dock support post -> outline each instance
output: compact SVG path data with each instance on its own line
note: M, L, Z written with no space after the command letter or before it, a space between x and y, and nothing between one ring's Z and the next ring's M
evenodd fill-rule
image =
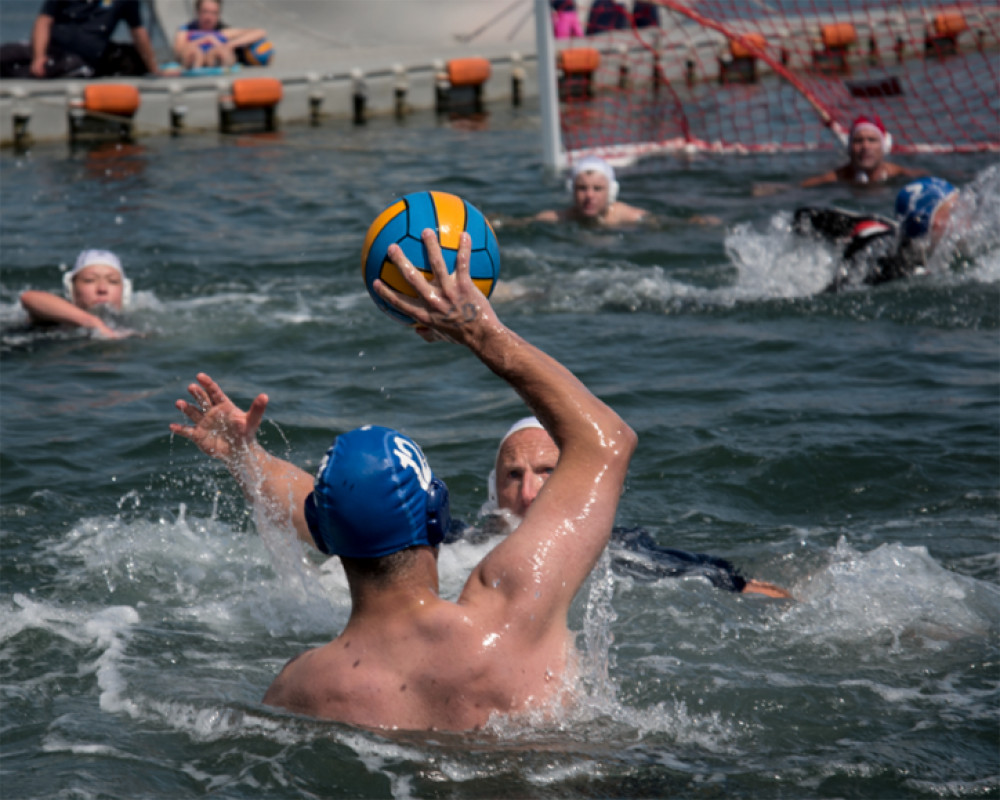
M393 65L394 81L394 112L397 119L402 119L408 112L407 102L408 82L405 66L398 63Z
M30 135L28 131L32 110L27 100L27 95L23 87L15 87L12 93L14 101L12 111L12 118L14 145L17 150L24 149L30 141Z
M306 75L309 87L308 96L310 125L315 126L319 126L321 115L321 108L324 96L320 81L319 75L314 72L310 72Z
M352 83L353 107L353 121L355 125L361 125L366 123L366 110L367 88L363 72L360 68L356 67L350 71Z
M184 125L184 119L187 112L187 108L183 103L183 86L178 82L172 82L169 86L169 97L170 131L172 136L178 136L182 132Z
M522 88L526 77L521 54L517 51L513 51L511 55L512 70L511 71L511 82L512 106L519 107L522 103Z

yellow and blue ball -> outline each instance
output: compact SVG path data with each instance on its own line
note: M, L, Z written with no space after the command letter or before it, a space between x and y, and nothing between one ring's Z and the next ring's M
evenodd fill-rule
M272 43L268 38L263 38L245 47L243 50L244 59L248 65L263 66L267 65L272 59L274 52L274 48Z
M453 194L436 191L424 191L406 195L383 210L368 229L362 251L362 272L368 292L380 309L401 322L413 324L412 318L396 310L378 296L373 287L374 281L379 278L392 289L411 297L417 296L397 267L387 259L387 249L393 243L398 244L410 262L430 281L433 277L421 235L423 229L432 228L437 234L449 273L454 271L461 232L467 231L471 238L470 275L474 283L487 298L492 293L500 274L499 246L492 227L482 213L469 202Z

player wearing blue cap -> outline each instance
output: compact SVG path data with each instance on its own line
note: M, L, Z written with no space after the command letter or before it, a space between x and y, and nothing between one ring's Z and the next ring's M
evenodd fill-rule
M225 463L252 502L260 504L272 519L290 520L300 538L340 554L351 592L351 613L345 629L334 640L290 660L267 691L263 702L299 713L371 727L465 730L483 726L493 713L516 713L559 704L573 688L575 652L567 617L571 603L607 544L636 438L631 429L562 365L508 329L469 277L470 239L463 233L454 273L449 275L435 235L428 229L423 235L435 279L429 283L394 244L387 253L417 294L411 299L375 282L382 299L417 321L416 331L428 341L444 340L463 345L518 392L560 446L562 456L518 528L475 566L456 603L438 596L437 543L448 513L445 496L417 445L398 432L370 426L342 435L329 451L316 478L265 451L255 439L268 399L260 394L245 413L236 407L209 376L201 373L189 389L195 402L176 402L192 424L170 427Z
M896 217L900 220L902 240L909 242L922 242L933 245L939 241L949 221L951 209L959 191L950 183L942 179L934 177L925 177L907 184L897 195L895 206Z
M825 291L833 293L849 286L862 284L875 285L910 276L923 274L928 257L943 235L959 192L951 183L937 177L924 177L911 182L902 188L895 199L895 221L876 215L864 215L833 208L801 208L796 210L792 228L799 234L814 235L843 246L841 262L832 281Z

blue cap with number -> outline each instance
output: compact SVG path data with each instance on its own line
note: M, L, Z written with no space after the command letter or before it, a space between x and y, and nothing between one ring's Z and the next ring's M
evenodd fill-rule
M926 235L930 232L935 213L942 203L954 194L957 190L953 185L942 179L933 176L916 180L904 186L897 195L895 211L900 223L904 239L916 239Z
M421 449L412 439L392 429L376 426L365 426L340 435L327 452L320 464L313 491L305 501L306 521L318 549L323 553L354 558L379 558L415 545L439 545L450 523L448 492L445 484L434 476Z

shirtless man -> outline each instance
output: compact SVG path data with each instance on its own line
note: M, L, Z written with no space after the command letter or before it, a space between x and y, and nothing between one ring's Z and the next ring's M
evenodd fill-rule
M49 292L38 290L27 290L20 295L21 304L34 325L66 325L92 329L97 334L106 338L119 338L130 335L131 331L111 329L95 312L99 307L106 306L117 311L127 305L131 292L131 283L125 276L121 261L114 253L104 250L84 250L79 255L73 269L64 274L65 299Z
M878 116L860 116L852 123L848 144L849 162L834 170L802 181L800 186L807 188L837 182L860 184L879 183L899 177L906 178L919 177L927 173L922 171L903 167L885 160L886 156L891 152L892 138Z
M628 426L562 365L513 333L499 319L469 277L470 238L463 233L454 274L449 274L432 230L422 234L435 278L428 283L394 244L387 253L418 295L409 299L376 281L375 290L390 304L417 321L417 332L427 340L444 339L464 346L515 389L544 424L564 454L517 529L475 566L456 603L438 595L437 549L447 505L443 484L435 480L418 447L406 437L388 429L362 428L339 437L323 461L317 479L266 452L255 439L268 399L259 394L245 414L203 373L189 389L196 403L176 402L192 424L170 427L225 463L250 498L276 519L291 520L299 537L341 556L353 601L347 627L332 641L290 660L267 691L263 702L298 713L372 727L465 730L481 727L494 713L513 713L559 703L574 677L574 637L566 624L570 605L608 542L636 436Z
M500 442L493 469L488 477L487 498L481 513L487 515L499 513L513 530L520 522L559 463L560 450L536 417L527 417L513 424ZM792 598L787 591L771 583L744 578L725 560L706 555L659 547L646 532L635 528L615 528L612 540L613 569L633 575L641 572L655 577L701 575L718 587L737 592L761 594L776 598ZM646 563L652 563L652 568L636 563L628 554L635 553L649 557Z
M565 209L543 211L537 214L534 219L541 222L566 222L571 221L605 227L618 227L635 225L647 219L648 212L618 200L619 186L612 166L604 160L594 155L577 161L573 166L568 187L573 197L573 204Z
M849 161L839 168L804 180L797 185L803 188L810 188L838 182L859 185L881 183L898 178L913 178L925 175L924 171L903 167L885 160L892 147L892 138L878 116L858 116L852 124L847 145ZM780 183L756 183L752 189L752 195L758 197L776 194L794 188L794 184Z

